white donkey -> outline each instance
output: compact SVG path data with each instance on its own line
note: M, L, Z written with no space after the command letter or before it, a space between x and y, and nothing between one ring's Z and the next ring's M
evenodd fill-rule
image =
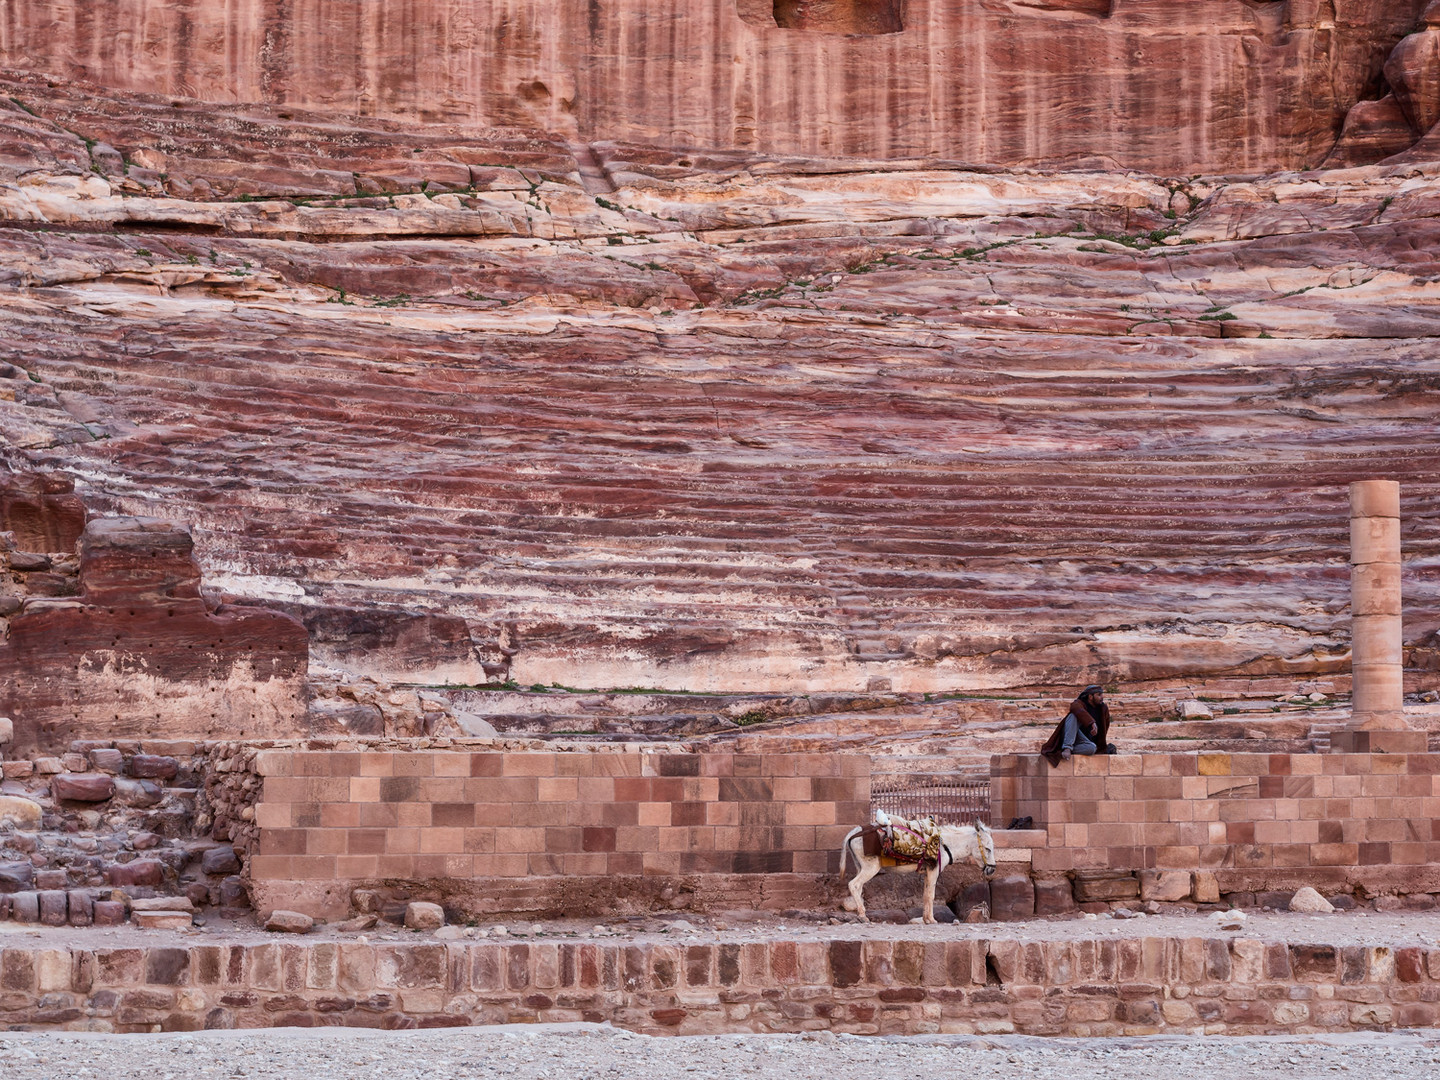
M860 842L867 831L878 830L876 826L858 826L848 833L842 845L841 875L845 873L847 855L855 860L858 871L848 886L857 913L862 921L868 921L863 899L863 885L884 870L924 873L923 923L936 923L933 912L936 883L941 872L948 866L960 859L971 858L987 879L993 875L996 867L993 838L989 829L983 822L978 821L972 826L940 825L941 845L937 863L927 866L903 862L877 854L866 855Z

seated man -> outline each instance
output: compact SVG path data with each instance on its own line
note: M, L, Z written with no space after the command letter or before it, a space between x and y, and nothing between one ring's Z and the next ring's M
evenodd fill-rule
M1087 756L1114 752L1107 742L1110 712L1103 699L1103 686L1092 684L1084 688L1071 704L1067 715L1059 724L1040 752L1054 766L1076 754Z

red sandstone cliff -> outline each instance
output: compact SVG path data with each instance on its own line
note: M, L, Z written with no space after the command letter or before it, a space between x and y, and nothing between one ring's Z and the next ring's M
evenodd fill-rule
M905 0L408 0L402 3L330 3L284 0L29 0L0 8L0 66L89 79L124 90L424 121L537 127L580 139L620 139L677 147L741 148L775 154L937 157L984 163L1087 163L1181 174L1253 172L1318 165L1347 133L1338 161L1371 160L1406 149L1430 128L1439 101L1433 43L1400 41L1420 28L1427 0Z
M0 434L32 464L72 477L92 511L196 521L198 558L215 589L301 616L320 659L393 680L665 686L722 690L863 690L873 678L913 691L1192 674L1343 670L1348 646L1345 482L1384 474L1405 486L1408 652L1414 668L1435 667L1440 611L1426 583L1440 557L1435 340L1440 334L1440 171L1422 163L1241 181L990 170L596 144L587 162L537 132L422 125L125 97L28 78L5 81L0 136L0 323L15 360L0 384Z

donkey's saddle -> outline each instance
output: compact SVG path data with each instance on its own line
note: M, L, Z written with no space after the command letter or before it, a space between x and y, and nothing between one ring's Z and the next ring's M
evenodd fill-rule
M876 822L862 831L862 849L867 856L876 856L893 859L899 862L928 867L938 864L941 842L940 824L932 818L908 819L882 813L876 815Z

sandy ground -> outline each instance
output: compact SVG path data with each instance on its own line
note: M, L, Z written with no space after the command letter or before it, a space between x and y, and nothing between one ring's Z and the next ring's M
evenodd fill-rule
M593 1025L546 1025L397 1033L292 1029L169 1035L0 1034L0 1075L7 1080L129 1080L187 1080L210 1077L220 1080L411 1080L494 1076L527 1080L719 1080L732 1077L783 1077L787 1080L914 1080L918 1077L983 1077L992 1080L1134 1080L1205 1075L1231 1080L1358 1075L1371 1080L1415 1080L1440 1076L1440 1032L1244 1038L1167 1036L1089 1040L951 1036L868 1038L822 1033L806 1036L745 1035L653 1038Z
M1109 916L1068 916L1009 923L918 925L819 921L768 917L650 917L601 921L493 921L473 927L449 927L437 932L416 933L385 923L364 932L343 932L332 926L319 926L300 940L387 941L459 940L464 941L545 940L599 942L740 942L784 938L800 941L875 938L894 940L961 940L990 939L1041 941L1080 937L1099 938L1234 936L1277 942L1440 947L1440 910L1430 912L1390 912L1356 911L1319 915L1249 912L1241 931L1221 931L1209 914L1170 914L1119 919ZM145 930L129 925L113 928L46 928L0 921L0 948L9 945L49 948L98 948L219 944L256 944L296 938L265 932L250 921L233 922L214 920L188 931Z

